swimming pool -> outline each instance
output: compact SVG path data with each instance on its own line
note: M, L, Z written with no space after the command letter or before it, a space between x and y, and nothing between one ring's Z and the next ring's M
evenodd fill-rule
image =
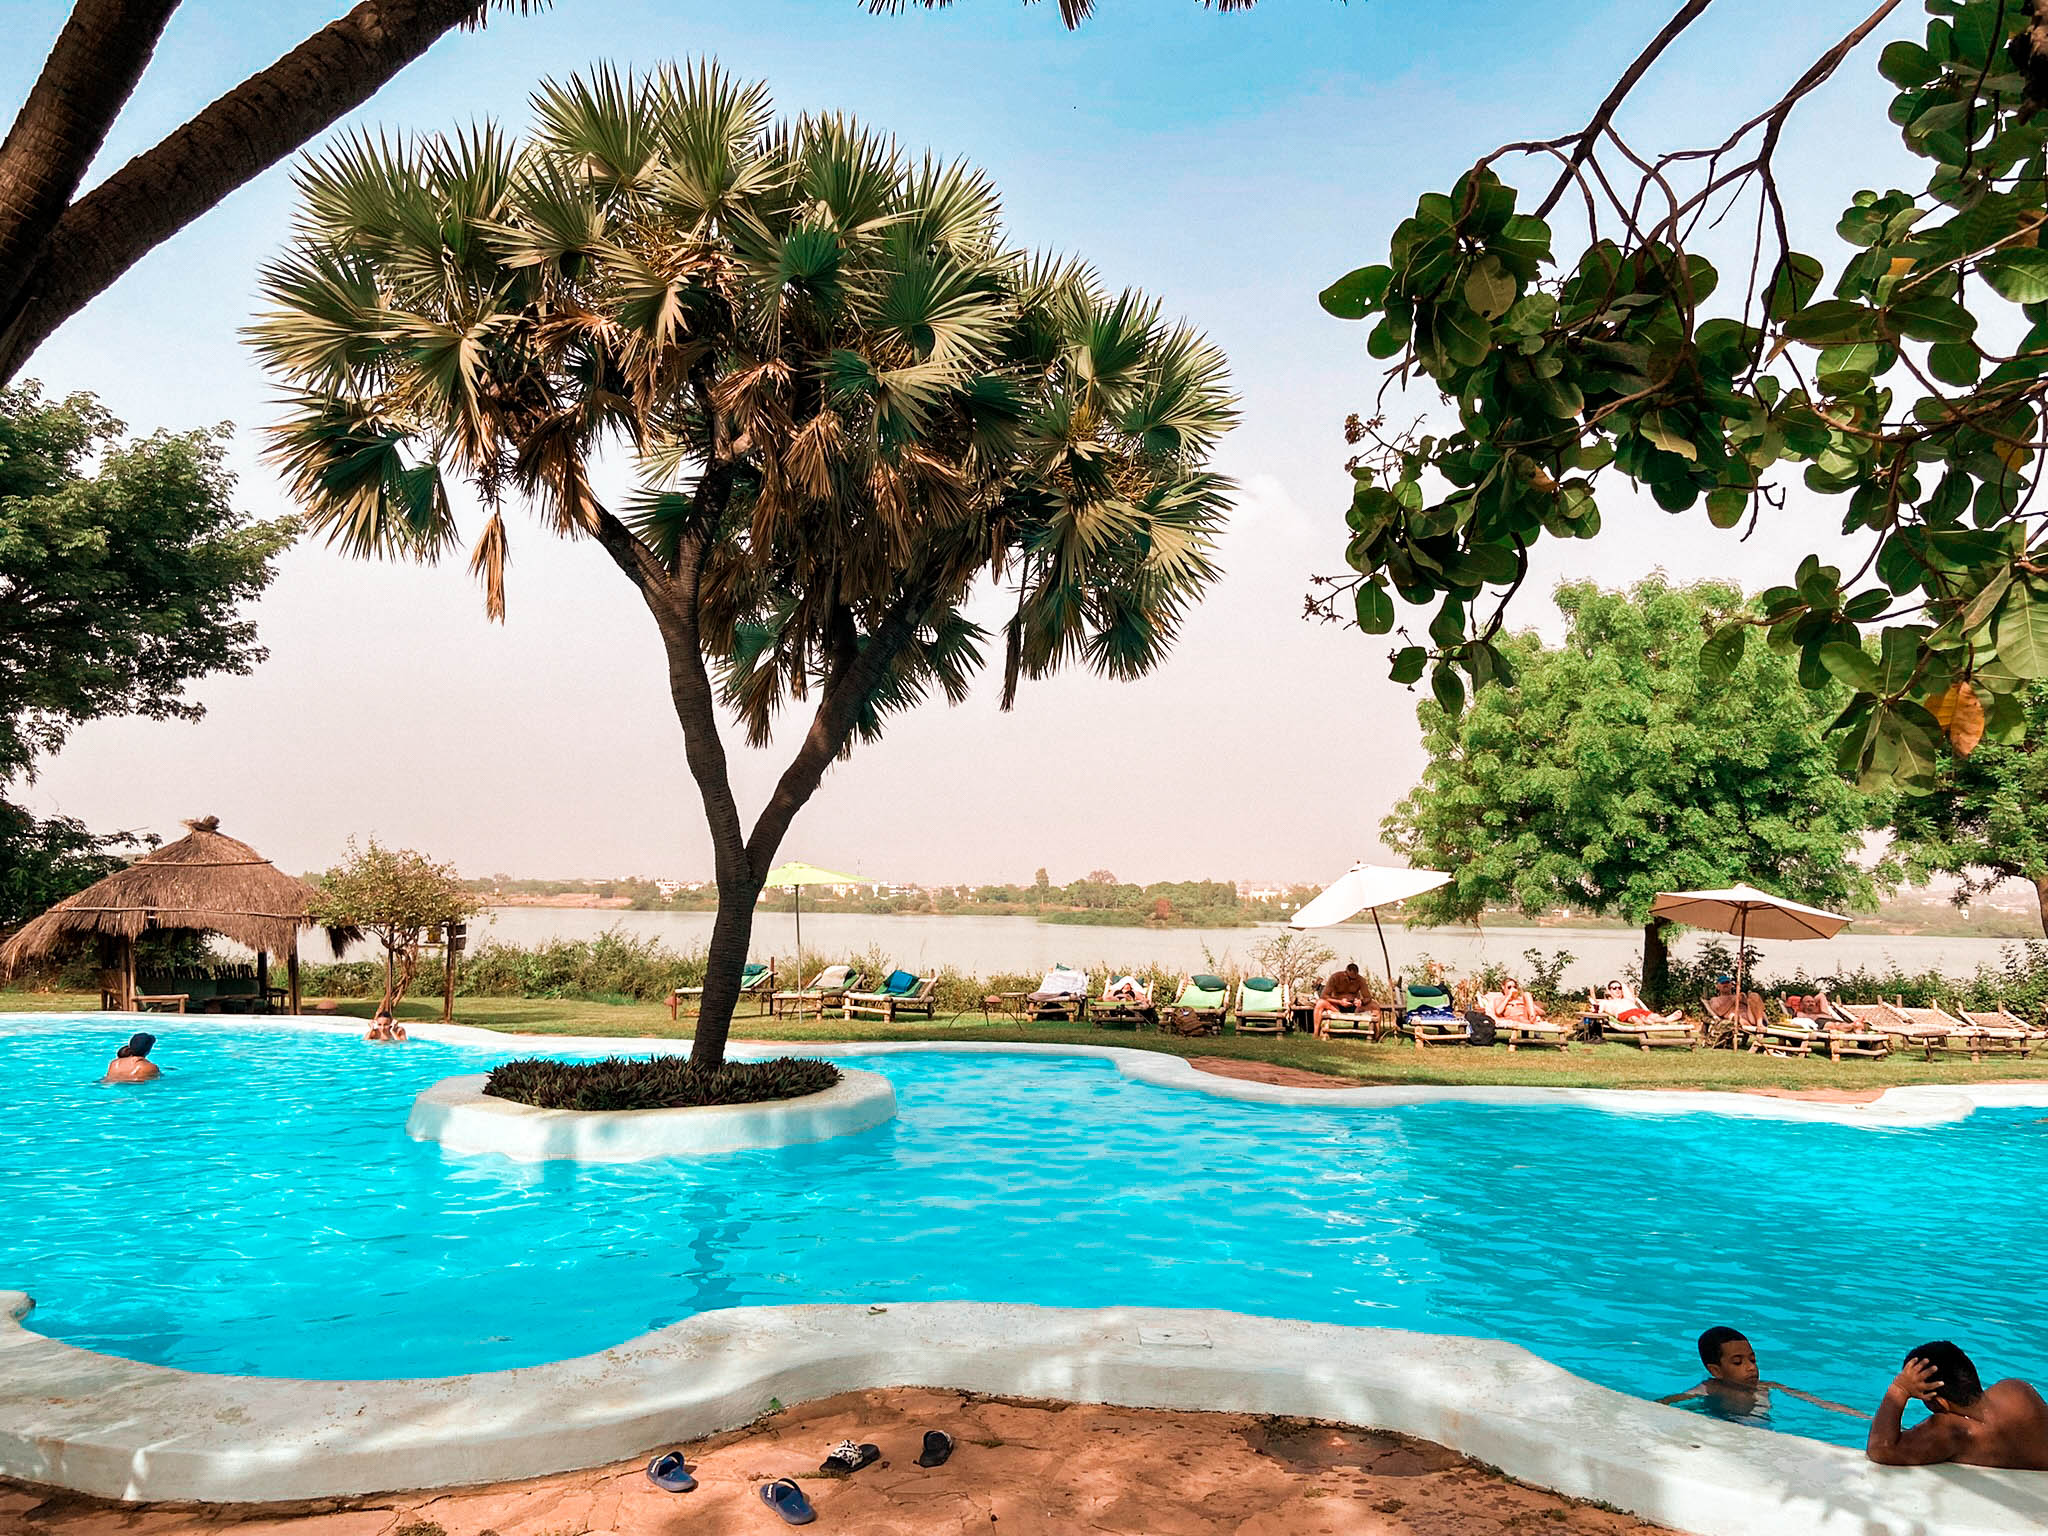
M1695 1382L1694 1335L1723 1320L1750 1333L1769 1376L1867 1408L1909 1344L1954 1335L1993 1373L2048 1377L2036 1316L2036 1192L2048 1165L2040 1110L1981 1110L1961 1123L1919 1130L1450 1104L1367 1110L1262 1106L1132 1083L1102 1060L915 1053L857 1058L895 1083L900 1115L884 1127L829 1142L704 1159L601 1166L455 1157L403 1135L410 1099L430 1082L518 1053L425 1042L374 1049L341 1034L163 1020L163 1081L137 1088L96 1084L114 1040L104 1020L0 1025L0 1285L35 1295L34 1330L82 1347L197 1371L338 1379L437 1375L531 1364L592 1352L699 1311L738 1305L938 1299L1196 1307L1510 1339L1595 1382L1654 1396ZM1859 1423L1781 1401L1772 1427L1858 1445Z

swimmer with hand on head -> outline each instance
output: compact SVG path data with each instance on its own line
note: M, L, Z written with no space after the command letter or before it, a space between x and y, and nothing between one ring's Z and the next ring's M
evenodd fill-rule
M1974 1363L1956 1344L1945 1340L1920 1345L1908 1354L1872 1419L1866 1447L1868 1460L1882 1465L1911 1466L1950 1463L2023 1470L2048 1470L2048 1402L2027 1382L2006 1378L1984 1388ZM1901 1429L1905 1405L1917 1399L1930 1409L1929 1417L1909 1429Z
M408 1035L404 1028L396 1023L389 1011L381 1008L374 1017L364 1037L365 1041L397 1043L407 1041Z
M1754 1348L1742 1333L1721 1325L1705 1331L1698 1340L1698 1352L1708 1377L1692 1389L1657 1400L1668 1405L1698 1398L1723 1417L1751 1420L1769 1415L1771 1391L1777 1391L1820 1408L1858 1418L1867 1418L1860 1411L1787 1386L1780 1382L1762 1380Z
M116 1056L109 1065L102 1081L111 1083L148 1081L161 1077L161 1069L147 1058L155 1043L155 1036L145 1032L138 1032L131 1036L130 1040L118 1050Z

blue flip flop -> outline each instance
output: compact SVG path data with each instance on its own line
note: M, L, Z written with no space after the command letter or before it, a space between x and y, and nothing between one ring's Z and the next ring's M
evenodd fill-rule
M670 1492L682 1493L694 1490L698 1482L687 1470L683 1453L679 1451L672 1451L658 1456L651 1461L647 1469L647 1476L656 1486Z
M784 1478L765 1483L760 1486L759 1493L763 1503L776 1512L784 1522L790 1525L805 1525L815 1520L817 1514L795 1481Z

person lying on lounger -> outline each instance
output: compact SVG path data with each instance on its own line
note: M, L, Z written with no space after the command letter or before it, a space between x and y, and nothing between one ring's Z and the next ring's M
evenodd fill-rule
M1972 1360L1955 1344L1945 1340L1926 1343L1910 1351L1872 1418L1865 1452L1871 1462L1896 1466L1954 1463L1997 1468L2048 1470L2048 1404L2034 1387L2016 1379L2004 1379L1985 1389ZM1901 1429L1904 1407L1916 1398L1930 1409L1929 1417L1909 1429Z
M1788 995L1783 999L1788 1016L1794 1019L1821 1021L1832 1021L1835 1015L1825 992L1809 995Z
M1720 1325L1703 1332L1698 1341L1699 1356L1708 1373L1708 1378L1689 1390L1657 1400L1669 1404L1698 1399L1718 1416L1753 1422L1769 1418L1771 1391L1778 1391L1818 1407L1858 1418L1868 1417L1857 1410L1790 1387L1780 1382L1763 1380L1753 1346L1740 1332Z
M1708 1009L1717 1019L1734 1019L1740 1011L1741 1021L1745 1026L1760 1026L1765 1020L1765 1007L1763 998L1755 992L1746 992L1738 999L1732 977L1721 976L1716 978L1716 993L1705 1000Z
M1326 1038L1326 1020L1333 1014L1355 1017L1363 1013L1366 1005L1366 983L1356 962L1351 962L1343 969L1333 973L1324 983L1313 1014L1313 1034L1319 1038Z
M1647 1007L1629 984L1620 980L1609 980L1603 992L1596 992L1590 995L1592 1010L1623 1024L1678 1023L1684 1021L1682 1012L1659 1013Z
M1545 1022L1543 1011L1512 976L1503 981L1500 991L1486 993L1479 999L1481 1011L1498 1026L1527 1026Z

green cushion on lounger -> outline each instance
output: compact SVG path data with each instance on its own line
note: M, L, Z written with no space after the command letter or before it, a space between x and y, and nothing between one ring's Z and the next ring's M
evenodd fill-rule
M1227 990L1227 984L1222 978L1209 974L1193 975L1190 980L1192 987L1204 992L1222 992Z
M1245 979L1244 986L1251 990L1259 992L1273 992L1277 990L1278 984L1275 979L1268 977L1251 977Z
M903 969L897 969L889 974L885 981L883 989L885 993L900 995L915 991L919 983L919 979L915 974Z
M769 967L765 963L749 962L744 966L742 981L743 987L753 984L768 972Z

